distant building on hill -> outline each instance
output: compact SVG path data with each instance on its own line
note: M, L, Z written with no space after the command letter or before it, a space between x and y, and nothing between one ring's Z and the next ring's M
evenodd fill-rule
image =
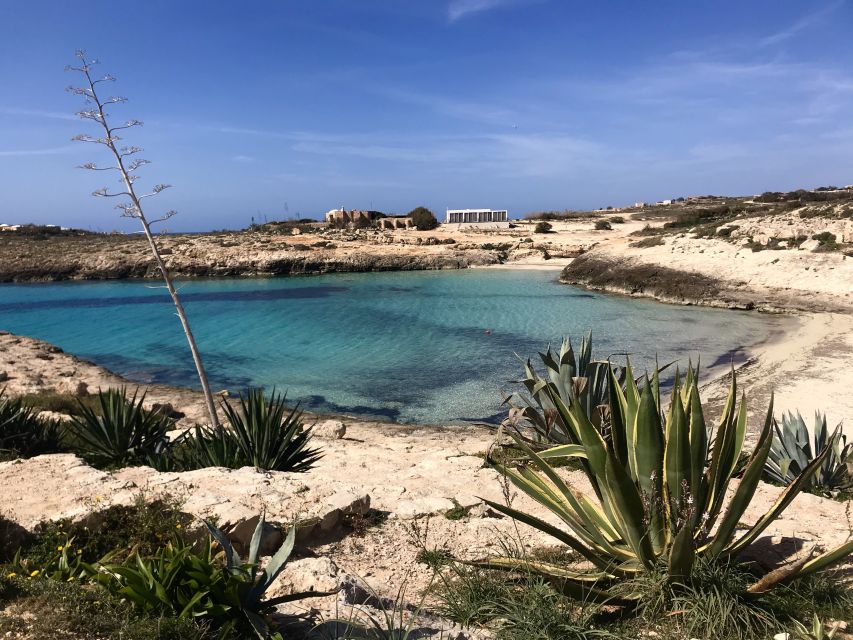
M380 212L364 210L347 210L342 207L339 209L335 209L328 211L325 215L325 219L328 224L332 226L346 226L351 224L357 226L363 225L366 226L371 224L385 215Z
M468 209L452 210L448 209L446 212L445 224L472 225L491 227L505 228L509 226L508 214L507 210L478 209Z

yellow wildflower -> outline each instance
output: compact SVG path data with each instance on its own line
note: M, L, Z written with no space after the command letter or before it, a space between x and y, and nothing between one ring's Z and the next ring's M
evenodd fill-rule
M60 552L64 551L65 547L60 545L60 546L57 547L57 551L61 551Z
M179 523L177 524L176 525L176 529L181 529L181 524Z
M17 573L13 572L9 573L8 573L6 577L9 578L13 578L17 576Z
M30 577L35 577L39 575L40 571L39 570L35 570L31 572Z

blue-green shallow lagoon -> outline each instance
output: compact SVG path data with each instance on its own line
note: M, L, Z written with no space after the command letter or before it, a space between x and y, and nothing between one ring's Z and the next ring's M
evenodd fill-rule
M354 414L411 423L436 424L462 420L497 420L502 413L500 404L522 372L516 353L527 358L567 335L578 337L591 327L595 335L596 356L630 352L641 368L652 365L656 353L662 362L701 354L703 365L727 364L734 350L762 341L786 319L746 312L666 305L648 301L596 294L557 283L558 271L487 270L346 274L293 278L190 280L181 283L181 292L214 388L238 389L251 385L280 389L312 411ZM46 340L136 381L198 386L189 352L167 293L153 281L100 282L0 285L0 328Z

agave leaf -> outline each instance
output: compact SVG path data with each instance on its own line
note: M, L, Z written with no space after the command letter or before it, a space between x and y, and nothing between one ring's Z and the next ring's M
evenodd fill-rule
M587 458L585 450L581 445L568 444L566 445L560 445L538 452L538 456L542 459L564 458L568 457L581 458Z
M683 526L679 532L674 536L670 551L669 560L669 576L671 580L678 581L685 580L690 576L696 553L694 545L693 532L689 526Z
M553 563L525 558L499 557L489 557L483 559L472 561L466 564L483 568L507 570L514 571L531 572L550 577L560 578L587 583L595 583L614 576L605 571L574 571Z
M210 534L223 550L226 561L226 568L229 573L233 573L234 571L239 569L242 564L240 557L234 549L226 535L217 527L207 520L203 521Z
M250 542L250 547L247 562L254 565L258 562L258 554L264 526L265 526L265 514L261 513L257 524Z
M826 552L815 558L811 559L803 565L797 573L795 577L802 577L806 575L820 571L847 557L853 553L853 540L851 540L836 548Z
M605 557L586 545L577 538L559 528L552 525L534 516L525 513L503 504L485 499L483 499L484 503L499 512L555 538L578 553L602 571L607 571L611 564Z
M557 493L535 473L525 467L521 467L517 472L502 465L494 465L496 469L507 477L514 485L545 506L567 524L590 546L602 546L612 553L618 553L608 542L608 537L596 527L596 520L587 516L587 511L572 491L552 468L534 452L521 441L516 440L531 460L551 482Z
M635 459L634 468L636 475L632 480L637 483L647 508L646 511L649 522L648 533L652 544L656 552L660 552L665 544L664 519L660 511L660 504L664 448L662 428L653 390L646 379L637 413L631 451Z
M748 463L742 479L729 504L724 516L720 521L714 538L707 551L711 557L718 557L731 542L736 530L737 525L753 498L763 471L766 460L769 454L772 442L773 410L773 399L772 394L766 418L755 450Z
M691 470L690 466L691 454L689 425L682 401L680 389L677 385L673 387L669 418L666 425L666 430L664 456L664 494L668 499L665 505L668 509L670 530L675 533L677 520L687 496L683 495L691 480Z
M828 446L802 471L794 482L787 486L768 511L740 538L729 545L724 551L724 555L735 555L744 549L747 545L752 543L782 512L793 500L807 482L810 477L820 466L831 451L831 447ZM832 445L841 431L837 429L829 441Z
M609 497L612 502L617 520L620 524L619 528L626 542L641 563L649 569L655 565L655 556L647 530L644 524L644 513L642 500L638 490L624 469L609 456L606 461L606 483Z
M779 584L791 579L799 573L803 567L808 562L811 552L807 556L797 561L790 565L783 566L769 572L763 576L757 581L747 588L746 593L752 595L760 595L769 591Z
M628 435L625 427L626 423L627 401L613 369L608 362L608 393L611 416L611 440L614 454L622 466L628 466Z
M254 602L259 601L266 590L272 583L285 567L295 545L296 527L291 527L282 545L270 559L263 571L262 575L249 592L249 601Z

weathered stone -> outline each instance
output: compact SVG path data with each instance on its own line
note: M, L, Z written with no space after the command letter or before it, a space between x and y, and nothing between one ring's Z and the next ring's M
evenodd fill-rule
M820 242L818 240L810 239L801 243L798 248L803 251L814 251L820 246Z
M283 571L267 590L266 597L273 598L299 592L311 591L328 592L336 591L341 585L341 581L345 576L341 576L338 566L328 557L312 557L294 560L288 563Z
M325 420L312 427L312 434L317 437L331 439L340 439L344 437L346 433L346 426L341 420Z
M452 509L456 506L452 500L446 498L434 496L422 496L414 499L402 500L392 509L392 516L402 519L413 519L428 515L442 514Z
M260 519L260 515L255 514L247 518L238 519L235 524L220 524L219 528L226 534L238 553L245 555L249 548L251 541ZM271 555L279 549L284 540L282 531L271 523L265 522L262 531L259 552L260 556Z
M88 395L88 384L80 380L70 379L62 379L57 383L55 388L58 393L79 396L84 396Z
M318 524L319 530L324 533L332 532L342 524L346 516L359 515L366 515L370 508L370 496L366 494L356 494L347 490L340 490L324 501L324 508L325 514L321 518Z

